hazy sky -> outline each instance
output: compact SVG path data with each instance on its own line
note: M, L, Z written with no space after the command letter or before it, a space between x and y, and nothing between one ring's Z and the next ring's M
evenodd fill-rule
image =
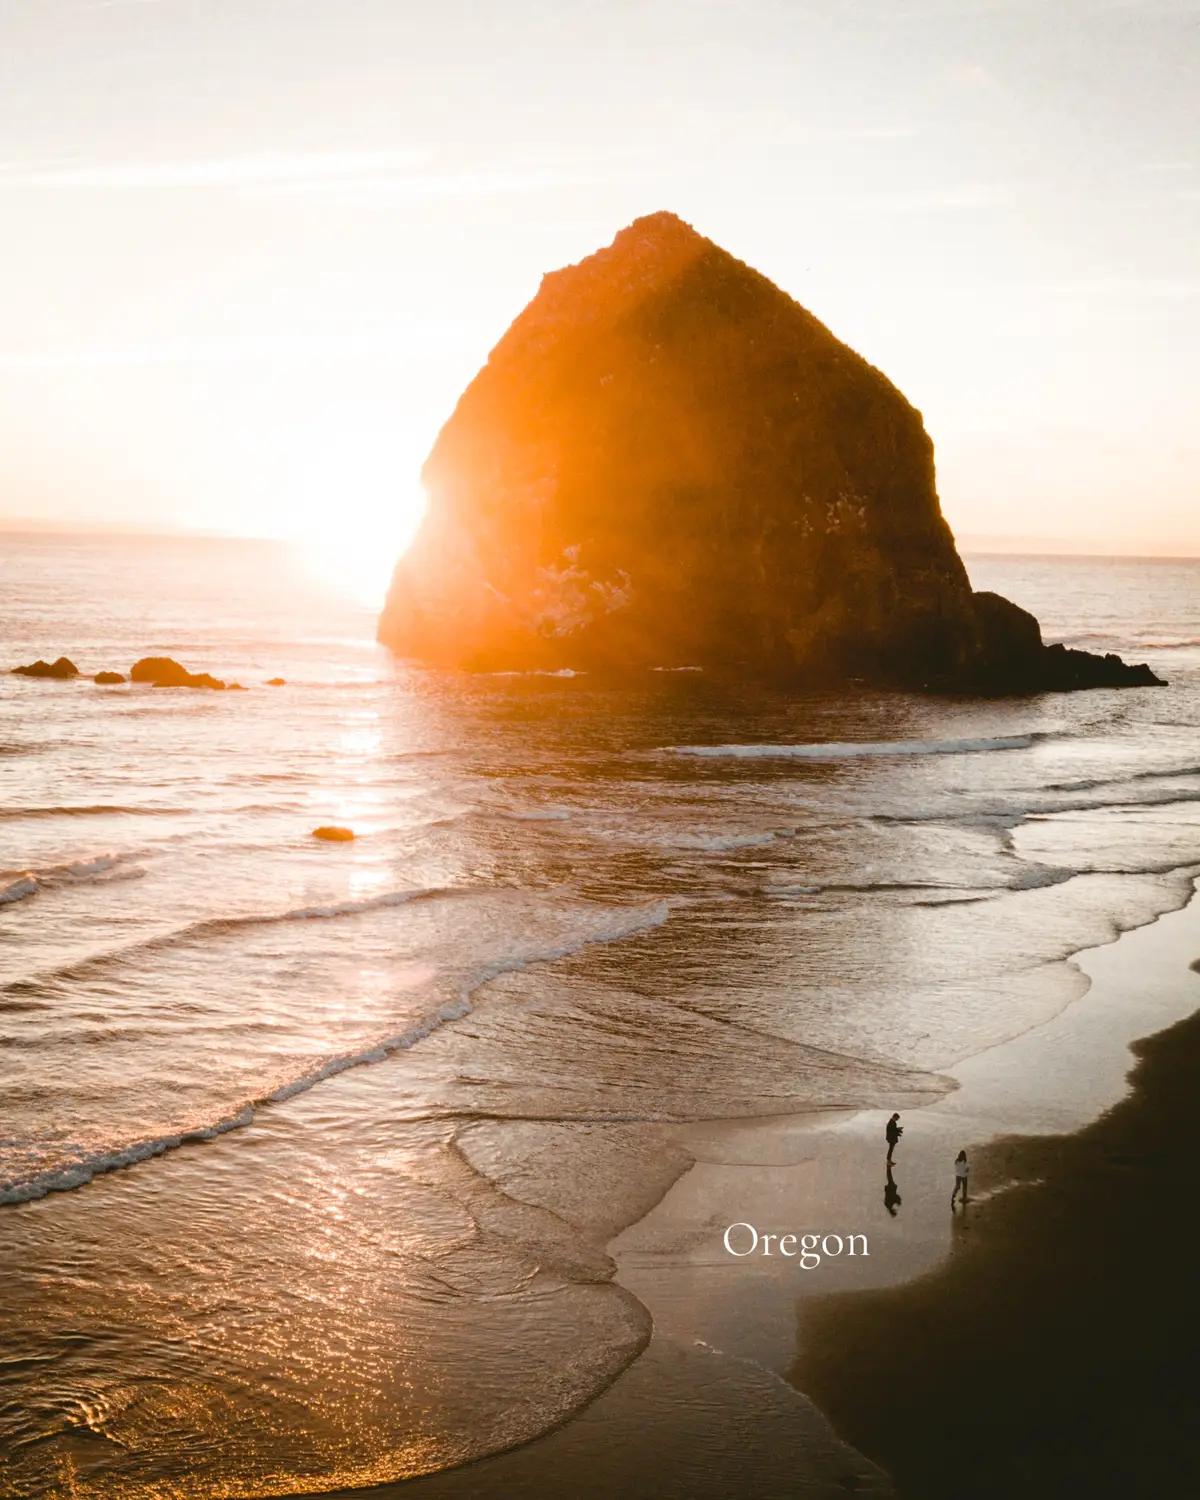
M547 270L590 253L637 214L668 207L780 284L893 379L921 410L935 442L943 507L959 535L1055 538L1111 550L1200 552L1200 4L873 0L231 0L0 0L0 516L182 524L257 534L351 532L386 554L417 512L419 465L457 395Z

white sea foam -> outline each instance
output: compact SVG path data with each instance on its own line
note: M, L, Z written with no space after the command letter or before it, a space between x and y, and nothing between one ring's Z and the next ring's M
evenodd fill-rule
M214 1124L134 1142L124 1146L84 1156L66 1166L57 1167L24 1182L12 1184L0 1184L0 1206L32 1201L58 1191L68 1191L85 1185L104 1173L140 1163L182 1146L210 1141L232 1130L250 1124L254 1116L254 1107L247 1105L233 1115L224 1118Z
M573 815L569 809L559 807L548 806L544 807L508 808L496 809L497 815L515 821L529 822L569 820Z
M760 744L686 745L666 747L666 753L708 758L790 758L816 760L836 760L866 757L940 755L1028 749L1042 737L1033 733L989 738L947 740L941 741L913 740L873 742L839 742L796 744Z
M404 905L414 900L435 895L452 895L454 891L435 888L419 888L384 892L376 896L317 905L302 906L277 913L249 915L242 917L220 918L197 924L197 930L206 927L221 928L257 924L329 919Z
M587 674L581 670L566 668L556 670L544 669L516 670L505 670L478 674L485 677L535 677L570 678Z
M0 905L14 903L38 893L41 887L36 877L29 872L16 878L0 888Z
M702 832L681 833L673 834L663 840L664 844L671 848L710 850L716 852L768 846L781 837L787 836L790 831L762 830L764 831L723 834L713 834Z
M145 867L133 862L139 857L131 853L109 853L77 861L61 863L37 869L4 872L9 878L7 884L0 885L0 905L15 903L54 887L89 882L93 883L135 878L145 875Z

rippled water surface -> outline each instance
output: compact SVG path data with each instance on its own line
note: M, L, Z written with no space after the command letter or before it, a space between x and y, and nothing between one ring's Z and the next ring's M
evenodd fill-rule
M1039 613L1048 638L1150 661L1172 687L988 702L874 694L789 696L676 671L618 687L577 676L452 677L396 665L372 643L373 617L327 593L285 548L252 542L0 537L0 607L6 664L67 653L87 674L167 653L250 689L218 693L0 678L0 1253L6 1266L0 1431L5 1495L247 1496L315 1491L426 1472L523 1441L575 1412L627 1365L648 1337L645 1310L612 1280L605 1242L655 1201L688 1162L669 1136L672 1121L921 1101L949 1087L939 1070L1050 1017L1080 989L1064 957L1183 902L1200 859L1200 564L978 559L972 577ZM313 840L323 823L351 825L353 844Z

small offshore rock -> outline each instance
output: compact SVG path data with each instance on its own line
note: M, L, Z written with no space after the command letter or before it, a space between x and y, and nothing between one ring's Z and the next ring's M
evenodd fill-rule
M60 656L55 662L51 663L39 659L33 663L11 669L12 674L41 679L70 680L80 675L78 669L72 661L64 656Z
M96 674L93 680L97 685L113 685L125 683L126 679L124 675L120 673L111 671L103 671Z
M184 687L200 689L225 690L225 682L207 673L192 673L178 662L171 658L146 657L138 660L131 669L130 678L133 682L144 682L156 687Z
M333 825L323 825L313 830L313 837L327 841L353 841L356 836L352 830L345 827Z
M267 680L266 685L276 687L286 685L286 679L279 677L275 677Z
M227 690L232 691L247 691L248 689L243 685L236 682L232 682L227 685Z

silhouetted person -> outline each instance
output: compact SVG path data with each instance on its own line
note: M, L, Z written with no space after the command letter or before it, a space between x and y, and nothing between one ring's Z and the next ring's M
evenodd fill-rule
M952 1211L960 1190L964 1207L968 1200L968 1189L969 1167L965 1150L960 1150L955 1161L955 1185L951 1200Z
M884 1206L892 1217L897 1216L897 1209L902 1203L893 1175L891 1163L889 1159L884 1194Z
M894 1113L888 1122L885 1131L888 1148L887 1153L887 1162L891 1162L896 1144L903 1133L903 1129L898 1123L900 1114Z

